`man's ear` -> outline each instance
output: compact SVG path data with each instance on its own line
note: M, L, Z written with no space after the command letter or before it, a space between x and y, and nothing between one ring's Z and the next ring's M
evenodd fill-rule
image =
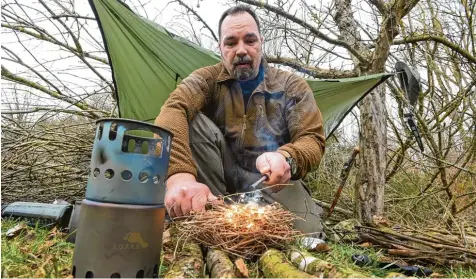
M262 36L260 36L261 43L263 44L264 42L264 37Z

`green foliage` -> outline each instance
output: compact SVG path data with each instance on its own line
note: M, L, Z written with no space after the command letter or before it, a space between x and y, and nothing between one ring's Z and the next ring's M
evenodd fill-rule
M384 211L386 217L393 222L421 227L445 224L448 217L448 192L442 187L440 175L435 178L436 170L432 167L423 166L417 161L405 161L398 171L386 182L385 189ZM317 171L308 175L305 180L307 186L315 199L331 204L341 181L340 176L342 168L352 152L353 147L330 140L326 146L326 152ZM469 223L476 223L476 215L472 214L476 208L475 197L476 185L471 174L462 172L450 187L453 196L458 210L473 203L472 207L467 208L461 213L456 216ZM353 212L355 201L355 187L357 171L360 165L361 157L357 156L356 164L351 170L337 205L337 207ZM446 171L447 175L453 174L458 170L449 168ZM469 170L473 169L473 165L468 165ZM343 216L347 219L352 216ZM340 221L342 216L339 216Z
M56 229L50 230L43 228L27 228L11 239L6 238L6 232L11 228L18 224L18 222L8 220L8 221L2 220L2 224L1 228L2 234L1 252L2 278L13 277L37 277L50 278L67 277L70 273L72 266L72 258L74 249L74 245L67 243L64 239L64 234L60 233Z
M2 266L2 278L20 277L43 278L64 278L69 276L72 268L72 259L74 251L74 244L67 243L65 240L66 234L58 232L56 229L50 230L43 228L27 228L18 235L10 239L7 238L5 234L8 230L18 224L18 222L7 220L9 221L2 221L2 252L1 256ZM353 244L329 243L331 250L325 253L312 253L315 257L325 260L335 265L338 271L343 275L362 274L371 277L385 277L391 271L380 269L375 263L364 267L359 267L352 262L352 255L357 254L363 254L368 256L374 262L380 259L384 256L382 251ZM476 277L476 269L456 267L438 268L427 266L432 270L439 273L448 278L472 278ZM256 277L261 275L257 262L247 261L247 265L250 273L250 278ZM160 270L160 274L164 274L167 269L167 265L161 265ZM164 255L162 252L162 261L164 264Z
M379 267L377 261L387 262L390 258L386 258L382 251L368 247L364 247L353 244L332 243L328 245L332 248L328 253L313 253L314 256L320 259L325 260L335 265L338 271L345 274L351 274L355 272L371 277L386 277L389 273L398 271L396 270L386 270ZM450 267L446 268L427 266L425 267L429 268L435 273L441 274L445 278L476 278L476 269L470 267L466 268L460 267L454 268ZM372 263L366 266L360 267L354 264L351 256L355 254L367 255L371 259Z

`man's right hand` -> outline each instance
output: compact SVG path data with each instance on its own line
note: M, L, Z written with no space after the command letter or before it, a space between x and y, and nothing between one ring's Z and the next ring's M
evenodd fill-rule
M203 211L207 202L215 203L219 202L218 198L213 195L207 185L197 182L194 176L189 173L178 173L169 177L167 183L167 191L165 197L165 204L170 216L173 217L177 217L185 215L192 211Z

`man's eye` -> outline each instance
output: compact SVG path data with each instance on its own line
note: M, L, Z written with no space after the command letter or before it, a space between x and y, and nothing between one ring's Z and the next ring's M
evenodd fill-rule
M233 46L237 43L233 42L226 42L225 45L228 46Z
M249 40L245 42L250 45L251 45L255 43L257 41L255 40Z

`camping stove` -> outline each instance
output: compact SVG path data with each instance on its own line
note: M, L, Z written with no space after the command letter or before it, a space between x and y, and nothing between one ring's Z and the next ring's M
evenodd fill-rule
M81 201L81 212L76 237L72 272L74 277L85 278L126 278L157 277L162 243L162 234L164 229L165 209L164 203L165 193L165 186L169 162L172 134L162 128L146 123L122 119L102 119L97 122L95 138L90 165L91 171L88 180L85 199Z

